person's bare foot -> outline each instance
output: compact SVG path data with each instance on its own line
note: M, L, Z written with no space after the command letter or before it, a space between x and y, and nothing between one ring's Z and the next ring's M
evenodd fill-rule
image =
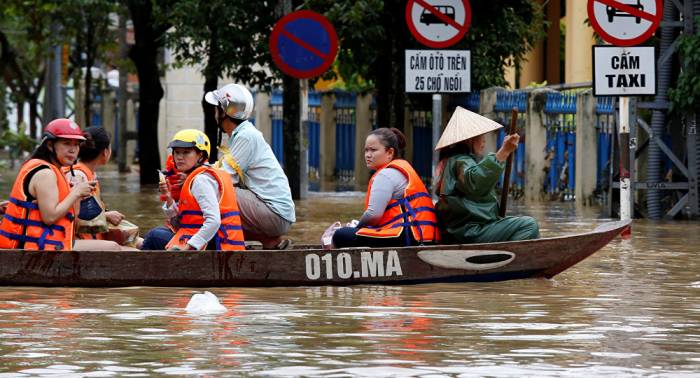
M278 249L277 246L282 242L282 238L278 236L279 237L269 238L260 238L260 240L259 240L262 244L264 249Z

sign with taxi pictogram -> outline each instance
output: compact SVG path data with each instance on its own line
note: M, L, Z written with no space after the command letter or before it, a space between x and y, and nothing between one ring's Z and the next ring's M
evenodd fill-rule
M470 5L468 0L408 0L406 7L406 21L410 31L417 40L428 47L437 48L446 48L458 42L466 33L471 23L472 14Z
M272 31L269 44L271 54L274 62L279 69L286 74L301 79L306 79L318 76L327 70L335 60L338 49L338 40L335 30L327 18L320 14L309 10L301 10L286 15L275 24Z
M601 38L607 42L617 46L630 46L639 45L651 37L659 26L663 15L663 0L588 0L588 15L591 25Z

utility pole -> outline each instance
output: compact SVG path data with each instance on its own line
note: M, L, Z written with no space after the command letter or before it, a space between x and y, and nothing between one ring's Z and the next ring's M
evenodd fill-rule
M65 116L64 94L61 85L61 80L62 72L61 68L62 52L62 48L61 44L57 43L51 46L47 58L47 67L45 77L46 86L44 96L43 124L46 124L52 120L57 118L61 118ZM58 35L61 29L60 24L55 22L50 26L52 35Z
M117 150L118 166L119 172L128 172L127 161L127 140L126 136L127 126L127 74L125 62L128 58L128 48L126 38L127 31L126 24L126 16L123 11L119 16L118 32L119 34L119 54L120 60L119 69L118 110L118 121L117 140L119 144Z

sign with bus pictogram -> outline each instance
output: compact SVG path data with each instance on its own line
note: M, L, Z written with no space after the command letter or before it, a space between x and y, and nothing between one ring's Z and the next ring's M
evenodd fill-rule
M286 15L276 23L271 33L269 45L272 58L277 67L286 74L301 79L306 79L318 76L325 72L334 62L338 49L338 39L334 28L325 16L309 10L301 10Z
M472 17L470 4L468 0L409 0L407 3L405 16L408 27L412 34L418 41L427 46L433 48L446 48L458 42L466 33L470 26Z
M624 47L606 45L593 47L593 59L594 63L593 78L593 90L595 96L623 96L656 95L656 62L654 46L646 46Z
M592 27L603 40L617 46L634 46L642 43L652 36L660 24L663 14L663 0L588 0L588 16Z

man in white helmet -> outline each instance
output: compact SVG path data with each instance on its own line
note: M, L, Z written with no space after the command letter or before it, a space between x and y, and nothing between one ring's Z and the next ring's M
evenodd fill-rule
M206 93L205 101L216 107L216 119L219 127L228 137L219 149L222 154L219 163L223 169L232 175L236 188L237 199L241 214L242 226L246 240L256 240L261 242L264 248L286 248L290 243L282 238L296 220L295 210L288 179L261 132L248 120L253 110L254 104L251 92L240 84L228 84L219 89Z

